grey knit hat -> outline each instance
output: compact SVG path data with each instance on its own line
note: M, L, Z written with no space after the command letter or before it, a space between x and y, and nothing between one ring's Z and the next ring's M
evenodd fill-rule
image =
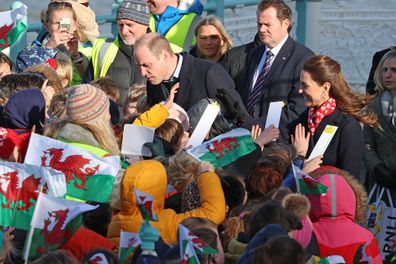
M120 5L120 6L117 11L117 14L116 19L128 19L144 25L149 25L150 19L150 12L149 7L145 0L124 0Z

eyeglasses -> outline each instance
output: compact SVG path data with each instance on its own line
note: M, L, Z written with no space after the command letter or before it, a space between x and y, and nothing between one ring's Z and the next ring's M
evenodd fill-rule
M72 4L68 2L65 2L55 1L48 4L48 9L52 8L57 9L68 8L72 8Z

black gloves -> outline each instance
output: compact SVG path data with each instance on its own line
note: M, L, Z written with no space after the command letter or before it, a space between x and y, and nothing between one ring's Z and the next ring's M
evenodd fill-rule
M388 169L384 163L379 163L374 169L374 177L376 182L380 185L386 188L392 188L396 186L396 179L394 176L393 178L392 172Z

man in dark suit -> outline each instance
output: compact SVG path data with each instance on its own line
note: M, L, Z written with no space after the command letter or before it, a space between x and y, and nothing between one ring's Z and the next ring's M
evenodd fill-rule
M293 40L289 35L292 25L292 13L290 8L281 0L264 0L258 5L257 16L258 32L260 40L264 45L259 46L249 55L245 77L244 85L237 88L248 111L253 117L258 118L258 123L263 127L266 121L270 103L276 101L283 101L284 103L279 127L281 131L280 141L284 142L289 140L287 133L282 133L285 127L301 113L305 110L304 97L298 92L300 85L300 74L305 60L315 54L311 50Z
M167 99L170 90L174 83L179 82L180 87L177 92L174 102L181 106L187 111L196 103L201 99L206 98L216 99L221 104L224 115L228 120L234 123L243 122L248 115L240 97L234 88L234 82L222 66L208 61L195 58L186 53L175 54L172 50L167 40L163 37L155 33L149 33L137 42L135 46L135 57L143 77L147 78L147 100L149 105L153 105Z
M371 95L373 95L376 93L375 88L374 78L374 74L379 63L382 58L387 52L391 50L396 49L396 46L392 46L392 47L379 51L375 53L372 59L372 67L371 67L368 79L366 86L366 92Z

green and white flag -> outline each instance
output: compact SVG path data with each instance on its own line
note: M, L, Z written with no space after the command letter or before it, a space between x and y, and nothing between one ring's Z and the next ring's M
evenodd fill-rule
M119 157L115 156L102 157L98 157L86 150L63 142L33 133L32 133L24 163L38 165L50 167L56 170L62 171L65 175L67 184L67 195L71 197L87 201L104 202L108 202L112 191L115 177L119 169L120 162Z
M187 240L193 247L195 249L201 254L214 254L218 253L217 250L211 247L201 239L199 238L190 231L185 227L183 225L179 224L180 242Z
M10 226L25 230L29 230L30 224L37 199L40 191L50 194L57 197L63 197L66 193L66 181L63 173L50 168L12 162L0 161L0 199L1 203L0 208L0 226Z
M204 143L193 148L188 150L188 153L194 157L200 160L209 162L217 168L226 166L239 158L248 154L254 151L256 147L250 132L247 130L242 128L238 128L230 131L226 133L220 135Z
M298 192L302 194L326 194L327 192L328 187L320 183L304 172L296 166L292 165L294 175Z
M6 49L16 43L22 34L26 33L27 29L26 19L24 19L27 15L27 9L28 9L26 5L22 4L20 7L13 10L8 11L0 12L0 51L4 52L9 56L9 49L7 53L5 49Z
M180 248L181 264L198 264L200 263L198 257L192 244L190 241L188 236L189 230L184 227L183 225L179 224L179 242Z
M82 223L82 219L81 214L87 211L93 210L98 207L87 204L55 197L44 193L40 193L34 212L30 227L29 235L25 245L24 258L31 260L35 259L46 253L57 249L69 239L73 236Z
M127 262L128 257L132 254L136 247L141 244L141 241L138 233L128 232L121 231L120 236L119 254L119 258L123 264Z
M143 192L135 188L136 189L133 189L135 195L136 201L138 204L141 213L144 220L151 221L158 221L158 218L155 213L153 208L154 204L154 198L149 194Z

